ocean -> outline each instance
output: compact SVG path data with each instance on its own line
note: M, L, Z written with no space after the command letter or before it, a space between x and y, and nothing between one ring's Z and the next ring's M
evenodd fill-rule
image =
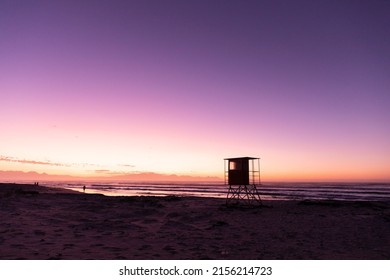
M296 200L309 199L363 201L390 201L390 183L264 183L256 187L263 200ZM193 183L187 182L91 182L43 182L41 184L49 187L62 188L83 192L83 186L86 186L86 193L94 193L103 194L109 196L191 196L202 197L225 198L228 187L224 183L206 182L197 182Z

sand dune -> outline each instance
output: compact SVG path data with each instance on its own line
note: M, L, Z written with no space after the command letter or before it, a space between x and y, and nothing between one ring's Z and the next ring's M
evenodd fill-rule
M390 202L280 201L265 201L269 207L254 209L226 208L222 199L180 197L108 197L101 195L82 194L65 190L51 189L39 186L25 185L0 184L0 259L390 259Z

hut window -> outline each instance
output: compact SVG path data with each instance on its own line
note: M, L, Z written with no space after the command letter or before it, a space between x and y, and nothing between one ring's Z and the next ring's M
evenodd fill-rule
M241 170L241 162L237 161L230 161L229 164L229 170Z

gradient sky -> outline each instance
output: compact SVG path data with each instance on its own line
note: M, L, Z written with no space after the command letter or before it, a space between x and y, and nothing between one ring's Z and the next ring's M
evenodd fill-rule
M0 170L34 171L56 174L88 175L145 172L200 176L223 176L223 158L238 156L261 157L262 180L390 180L390 1L383 0L351 1L281 1L274 0L140 1L109 0L105 1L11 1L0 0Z

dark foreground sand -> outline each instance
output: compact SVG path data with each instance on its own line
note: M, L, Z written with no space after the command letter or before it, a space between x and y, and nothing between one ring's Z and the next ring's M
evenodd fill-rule
M228 208L224 206L224 200L199 198L158 197L108 197L101 195L90 195L26 185L0 184L0 259L390 259L390 203L374 202L266 201L270 208L250 209Z

